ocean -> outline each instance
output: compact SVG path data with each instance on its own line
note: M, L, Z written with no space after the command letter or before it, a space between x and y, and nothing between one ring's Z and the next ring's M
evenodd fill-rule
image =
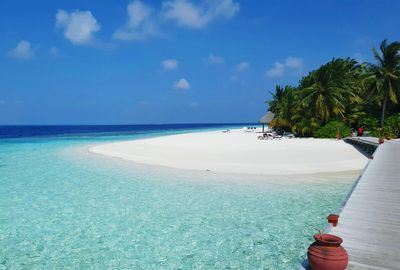
M324 228L326 224L326 215L337 211L356 179L348 179L344 176L332 176L336 181L324 181L326 176L301 176L305 181L291 181L287 179L271 179L265 176L258 176L262 181L253 181L253 176L183 171L138 165L88 153L87 148L96 144L102 143L192 132L242 127L247 125L201 124L185 125L88 126L0 126L0 269L298 269L317 228ZM249 178L249 181L230 181L243 178Z

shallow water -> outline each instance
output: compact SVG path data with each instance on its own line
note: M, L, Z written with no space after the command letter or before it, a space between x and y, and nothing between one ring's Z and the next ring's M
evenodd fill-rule
M327 214L338 210L355 180L355 176L341 176L335 181L324 181L324 176L314 176L313 181L276 181L265 176L259 181L245 181L249 176L233 176L202 172L182 172L129 164L85 153L84 148L100 142L147 136L147 134L134 136L83 136L52 138L29 138L0 140L0 269L231 269L297 269L306 252L316 228L325 227ZM236 177L244 181L229 181Z

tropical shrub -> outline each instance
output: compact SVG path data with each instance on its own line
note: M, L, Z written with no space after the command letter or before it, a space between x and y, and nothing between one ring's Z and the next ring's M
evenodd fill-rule
M388 138L399 138L400 136L400 113L393 115L385 119L384 123L384 127L382 130L379 128L371 129L371 131L370 135L376 137L380 137L380 136Z
M314 137L319 138L336 138L336 136L338 132L341 137L345 137L349 135L350 133L350 128L340 121L330 121L325 125L321 127L314 132Z
M376 130L379 126L379 119L376 117L368 116L364 116L366 117L362 117L359 122L359 126L362 126L365 130L372 131Z
M384 123L383 135L386 137L396 138L400 137L400 113L391 116L386 119Z

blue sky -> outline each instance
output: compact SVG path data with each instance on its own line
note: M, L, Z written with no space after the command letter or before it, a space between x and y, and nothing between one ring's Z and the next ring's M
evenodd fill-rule
M296 84L302 75L335 57L353 57L361 61L372 61L371 49L387 37L390 41L399 40L399 27L400 1L368 0L297 1L233 0L174 0L156 1L96 0L80 1L74 0L42 1L1 0L0 8L0 124L107 124L256 122L266 109L265 103L276 84Z

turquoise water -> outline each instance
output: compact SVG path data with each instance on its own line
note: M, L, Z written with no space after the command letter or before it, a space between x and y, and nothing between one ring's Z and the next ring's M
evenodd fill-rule
M261 184L256 177L198 172L186 172L135 165L86 153L85 148L96 143L146 136L134 136L34 138L0 140L0 269L297 269L312 239L316 227L324 228L327 213L337 211L354 181L348 181L345 176L337 176L338 182L303 176L305 181L266 179Z

